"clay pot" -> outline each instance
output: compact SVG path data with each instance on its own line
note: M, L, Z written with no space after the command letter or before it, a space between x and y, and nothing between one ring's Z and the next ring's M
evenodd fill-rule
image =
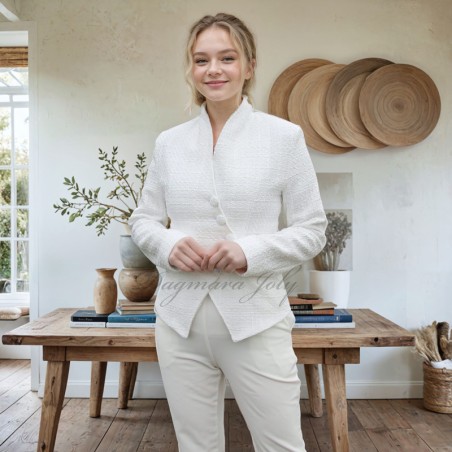
M144 301L149 301L154 294L158 285L159 275L157 268L152 269L146 268L124 268L120 271L118 283L121 290L124 295L128 300L137 302Z
M117 286L114 275L116 268L101 268L96 270L98 277L95 284L94 291L94 306L96 314L110 314L116 310L117 298Z

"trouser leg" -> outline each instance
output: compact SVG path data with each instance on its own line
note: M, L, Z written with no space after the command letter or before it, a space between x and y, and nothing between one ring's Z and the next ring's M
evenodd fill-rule
M288 317L269 329L249 338L235 343L231 341L219 341L213 344L213 350L224 373L229 382L237 403L249 429L253 440L253 444L256 452L301 452L306 451L301 429L300 398L300 381L298 376L297 359L292 346L291 332L292 320Z
M193 327L187 340L181 337L161 320L157 318L156 333L156 345L163 382L178 442L179 452L224 452L225 448L224 425L224 410L225 378L223 373L211 358L205 336L202 332ZM198 312L193 326L203 327L202 318L202 312Z

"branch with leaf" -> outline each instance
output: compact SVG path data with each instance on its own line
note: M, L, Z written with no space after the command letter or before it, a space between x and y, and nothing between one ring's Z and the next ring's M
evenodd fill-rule
M147 175L146 157L144 153L137 155L137 160L134 166L137 170L135 177L138 181L138 189L129 180L130 175L126 170L126 161L117 159L118 147L114 147L111 155L99 149L99 159L102 163L101 168L104 172L104 179L114 182L116 186L107 194L107 199L113 202L99 200L100 187L93 189L81 188L75 178L64 178L64 184L70 192L73 202L65 198L60 198L61 204L54 204L55 211L69 216L69 222L73 222L78 218L85 217L89 220L86 226L96 225L97 236L105 234L111 222L116 221L125 225L138 204ZM92 212L87 212L92 209L97 209Z

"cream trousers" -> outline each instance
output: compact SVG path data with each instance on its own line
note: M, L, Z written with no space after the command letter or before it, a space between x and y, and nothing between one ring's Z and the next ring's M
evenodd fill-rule
M224 415L224 398L227 379L252 437L255 452L301 452L306 451L301 429L300 416L300 382L297 369L297 359L292 347L291 331L293 324L293 317L290 313L286 318L267 330L238 342L233 342L227 328L211 298L207 295L194 318L188 338L184 339L157 317L156 328L156 345L163 382L178 442L179 452L225 452Z

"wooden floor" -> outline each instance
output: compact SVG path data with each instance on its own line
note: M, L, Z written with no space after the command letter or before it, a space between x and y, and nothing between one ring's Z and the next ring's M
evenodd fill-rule
M177 445L166 399L131 400L127 410L117 410L115 399L105 399L102 408L102 416L95 420L88 416L88 399L66 399L62 413L57 439L56 450L60 452L77 451L88 452L92 451L125 452L131 451L177 452ZM411 452L434 451L452 451L452 415L432 413L424 409L421 400L349 400L349 425L351 450L356 452L377 451L404 451ZM35 451L37 447L41 400L30 389L30 365L28 360L0 360L0 451L19 452ZM253 451L251 437L235 401L226 399L225 420L226 450L232 452ZM331 451L331 446L326 414L321 418L313 418L309 415L308 402L301 399L302 427L307 451Z

